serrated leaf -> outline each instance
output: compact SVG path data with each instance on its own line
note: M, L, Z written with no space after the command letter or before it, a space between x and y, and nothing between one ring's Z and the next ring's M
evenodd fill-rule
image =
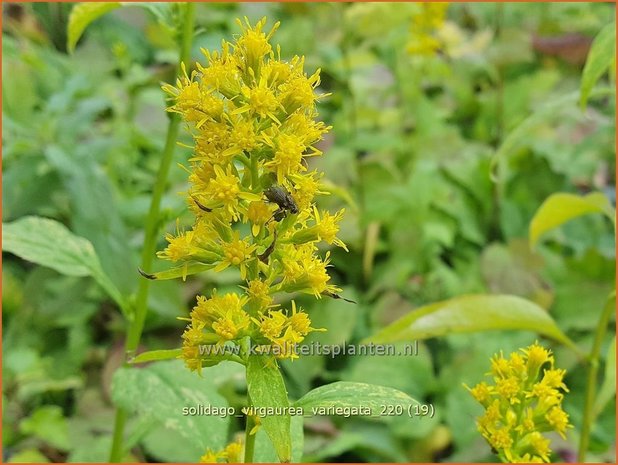
M530 223L529 232L530 247L533 248L542 234L559 226L577 217L592 213L601 213L606 215L615 222L613 209L609 201L605 195L599 192L594 192L583 196L567 193L556 193L547 198L539 208Z
M378 344L425 339L449 334L493 330L529 330L550 337L575 349L575 345L557 326L549 314L535 303L519 297L507 295L465 295L418 308L381 330L377 334L366 339L363 343L373 342Z
M204 451L208 448L219 449L225 445L229 420L216 415L184 415L182 409L200 406L227 407L227 402L218 394L216 385L206 376L202 378L186 369L181 361L161 361L139 369L133 368L121 368L115 373L112 384L112 397L116 405L142 417L152 418L165 429L173 430Z
M121 6L121 2L83 2L74 6L69 15L67 37L67 50L72 54L79 39L89 24L106 13L115 9Z
M173 359L177 358L182 353L182 349L171 349L169 350L156 350L144 352L132 358L128 363L135 364L156 361Z
M312 390L294 403L294 406L303 408L306 414L315 408L342 407L356 408L361 407L370 407L373 415L379 416L385 406L407 406L420 403L400 390L372 384L341 381L322 386Z
M60 273L70 276L91 276L123 310L127 314L127 306L120 292L103 270L98 257L92 245L88 240L75 235L62 224L54 220L31 216L27 216L10 223L3 223L2 230L2 250L16 255L25 260L54 269Z
M289 407L289 402L285 385L278 367L274 358L269 356L258 356L254 355L249 357L247 365L247 383L249 395L253 406L258 407ZM266 416L261 418L261 424L270 439L281 462L291 462L291 418L288 414Z
M615 60L616 50L616 23L612 22L604 27L595 38L592 43L583 71L580 88L580 104L583 109L586 105L587 101L591 91L598 80L610 67Z

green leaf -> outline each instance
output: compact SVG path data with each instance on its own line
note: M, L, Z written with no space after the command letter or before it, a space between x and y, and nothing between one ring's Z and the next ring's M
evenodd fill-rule
M574 349L575 345L558 327L546 311L532 302L519 297L507 295L466 295L432 304L414 310L380 331L375 335L367 339L362 343L391 343L400 341L425 339L449 334L493 330L530 330L554 339Z
M155 361L175 359L179 357L182 352L182 349L171 349L169 350L157 350L145 352L138 355L130 360L129 361L130 364L137 364ZM218 364L223 361L232 361L240 363L243 362L241 358L233 354L225 354L214 354L210 356L202 355L202 364L206 367L211 367Z
M178 358L182 354L182 349L172 349L168 350L158 350L148 351L140 354L132 358L128 363L135 364L156 361L174 359Z
M616 221L612 206L606 196L599 192L594 192L583 196L567 193L556 193L547 198L539 208L530 223L529 230L529 238L531 248L535 246L540 236L546 232L560 226L574 218L591 213L601 213L607 215L612 221Z
M48 405L37 408L31 416L22 420L19 425L21 433L34 436L44 441L54 447L63 450L68 450L70 445L69 441L68 426L65 418L60 407L55 405Z
M254 456L254 463L277 463L278 457L272 443L264 429L265 428L259 428L256 434ZM291 463L300 463L303 455L304 433L304 420L302 416L291 416L291 438L292 450Z
M303 408L306 414L316 408L341 407L355 408L362 407L371 407L372 415L379 416L385 406L407 406L420 403L406 394L396 389L372 384L341 381L319 387L311 391L294 403L294 406Z
M67 45L67 49L71 54L74 50L79 39L89 24L104 14L121 6L121 2L94 2L90 3L84 2L76 5L71 11L68 22Z
M247 365L247 386L252 405L256 407L289 407L289 402L285 385L275 359L268 356L254 356L249 357ZM287 415L272 415L261 418L262 425L269 437L281 462L291 462L291 416Z
M609 346L605 363L605 372L603 382L596 398L594 409L595 415L599 415L603 410L609 401L616 396L616 337L614 336Z
M432 393L436 385L435 371L432 361L432 356L426 345L419 341L411 342L399 342L392 344L393 355L378 355L374 354L354 357L350 362L346 370L341 373L341 381L357 383L373 384L377 382L383 386L397 390L418 399L425 398ZM409 376L412 372L415 376Z
M197 406L227 407L227 401L217 393L217 387L212 380L207 377L202 378L186 369L181 361L162 361L140 368L121 368L115 373L112 383L112 397L116 405L142 417L154 419L163 428L174 431L204 451L208 448L219 449L225 446L229 419L216 415L199 415L184 414L184 410Z
M157 429L146 435L141 441L141 445L145 448L146 452L154 458L157 463L195 463L197 458L201 457L205 451L183 437L173 430L161 429Z
M180 278L184 280L188 276L212 269L215 265L192 262L194 263L188 263L163 271L150 274L144 272L140 270L140 272L144 278L155 280L166 280Z
M16 255L25 260L54 269L60 273L70 276L91 276L108 294L120 307L127 316L128 307L119 290L102 269L99 259L91 243L87 240L72 233L62 224L54 220L31 216L27 216L10 223L2 223L2 250Z
M27 448L19 451L11 455L7 463L50 463L50 460L37 449L33 448Z
M511 154L518 148L531 140L530 133L540 126L543 122L554 119L563 112L565 107L571 106L576 104L580 96L580 92L576 91L559 97L545 104L536 110L529 116L525 119L508 134L498 149L491 158L490 165L491 176L494 181L501 181L501 175L498 171L500 165L507 156ZM589 97L597 97L615 94L615 88L611 87L603 87L594 89L590 92Z
M615 38L616 32L616 23L612 22L604 27L595 38L592 44L583 70L580 88L580 104L582 108L585 108L589 96L592 89L601 76L607 71L615 59L616 51L616 42Z
M185 5L181 3L164 3L158 2L154 3L148 2L136 3L133 5L141 7L148 11L156 18L157 22L165 28L169 34L173 34L177 27L176 23L178 22L176 18L178 8L181 8Z

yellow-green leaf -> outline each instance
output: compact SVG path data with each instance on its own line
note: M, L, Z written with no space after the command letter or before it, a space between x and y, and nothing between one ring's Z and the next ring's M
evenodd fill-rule
M129 363L136 364L155 361L162 360L166 360L178 358L182 353L182 349L172 349L168 350L158 350L148 351L140 354L136 356L129 360Z
M544 201L535 214L529 226L529 234L530 246L534 247L541 235L548 231L560 226L570 220L580 216L592 213L601 213L606 215L615 222L615 214L609 201L605 195L599 192L595 192L583 196L567 193L559 193L553 194Z
M601 76L606 72L615 61L616 49L616 23L612 22L604 27L595 38L591 46L582 75L580 90L580 106L585 107L589 96L592 89Z
M75 5L70 14L68 23L67 42L67 49L71 54L74 50L79 39L89 24L104 14L121 6L121 2L84 2Z
M546 311L536 304L520 297L508 295L466 295L431 304L414 310L362 342L382 344L403 341L410 341L442 336L449 334L493 330L530 330L554 339L576 350L574 343L560 330Z
M163 271L150 274L146 273L141 270L139 270L144 278L154 280L166 280L180 278L184 279L188 276L212 269L214 265L192 262L193 263L188 263Z

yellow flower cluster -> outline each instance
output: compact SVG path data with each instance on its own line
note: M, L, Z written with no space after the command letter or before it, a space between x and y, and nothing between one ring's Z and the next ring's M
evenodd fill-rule
M424 56L431 55L441 48L441 41L435 36L435 32L443 25L445 18L447 9L449 4L445 2L437 2L425 3L417 4L420 10L412 15L411 34L407 47L408 52L413 55L422 55Z
M313 199L320 194L320 173L308 169L307 158L322 155L315 145L330 128L317 121L316 102L321 96L314 92L319 83L319 70L309 76L304 73L304 57L282 60L278 46L275 51L269 42L279 23L267 33L263 31L266 21L265 17L254 26L238 21L243 33L232 43L223 41L221 51L203 51L207 65L196 63L196 70L179 78L175 86L166 85L162 88L171 96L173 103L169 111L180 113L192 133L194 155L190 158L188 204L196 218L192 229L165 237L170 244L158 256L178 263L184 277L198 269L224 270L229 267L237 268L243 281L242 294L213 295L208 298L200 296L191 314L190 323L183 337L183 356L189 368L199 371L206 362L199 349L203 344L222 345L230 341L241 346L241 339L249 337L252 343L280 348L275 354L280 358L296 358L296 353L289 347L301 341L312 329L307 315L292 302L290 311L279 309L273 302L273 294L298 292L316 295L332 295L340 291L331 282L327 270L330 254L320 257L317 246L320 241L346 248L337 237L343 210L333 215L316 207Z
M493 357L491 363L491 373L494 383L490 384L482 382L472 388L467 388L475 399L485 408L485 414L477 419L477 426L483 436L497 453L503 462L518 463L524 462L541 463L550 461L550 441L540 433L556 430L563 438L567 428L571 427L567 414L561 408L563 392L569 392L563 381L565 370L554 368L554 359L550 351L536 343L518 353L512 353L509 359L505 359L501 354Z
M239 440L228 444L222 451L215 452L210 449L200 458L200 463L241 463L242 459L243 443Z

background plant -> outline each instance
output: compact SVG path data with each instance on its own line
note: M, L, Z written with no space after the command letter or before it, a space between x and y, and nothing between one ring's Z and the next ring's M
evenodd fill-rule
M253 22L265 15L283 23L277 33L284 58L305 54L307 70L321 68L321 90L333 94L320 105L323 120L334 128L319 148L329 156L312 160L311 167L325 172L331 195L320 198L320 209L346 209L339 235L350 251L331 249L332 278L358 306L336 300L297 298L316 328L338 329L308 335L307 342L342 343L364 340L412 310L432 304L475 292L521 297L538 305L524 331L486 323L525 304L511 296L496 305L482 296L449 302L448 309L468 308L471 333L460 334L438 327L420 344L418 357L308 357L280 364L290 399L299 399L313 388L335 382L373 382L376 378L418 400L435 404L437 415L410 424L403 419L313 418L292 427L293 444L301 444L304 460L425 461L440 458L469 461L493 458L471 420L481 410L460 386L481 381L491 353L515 351L541 337L573 342L583 355L597 347L599 392L590 410L596 418L586 458L612 460L615 433L612 330L596 338L599 317L614 283L615 247L611 222L602 213L580 216L548 232L533 250L528 245L529 223L549 195L560 191L581 199L591 191L602 191L614 202L614 102L603 90L614 77L613 64L587 75L598 75L585 111L581 111L579 87L590 41L613 20L613 4L450 4L442 25L429 33L441 44L438 55L412 55L404 45L413 41L412 18L421 12L418 5L363 4L349 5L313 4L197 5L192 55L196 60L201 46L211 50L237 30L233 19L247 15ZM123 358L124 317L134 307L145 223L168 126L160 81L174 82L182 11L163 4L116 8L89 24L71 57L64 53L69 5L4 5L3 62L5 71L3 94L3 220L13 227L13 238L28 238L26 249L10 244L11 227L4 226L3 308L4 444L10 460L107 460L114 417L109 402L111 374ZM140 369L123 370L113 397L116 405L130 406L135 413L127 424L126 448L134 458L192 462L208 448L221 449L244 425L226 418L190 418L171 429L165 422L187 403L177 385L212 405L246 405L243 367L225 362L213 368L205 381L172 362L159 362ZM187 315L197 293L230 292L237 287L237 274L228 270L150 285L142 348L174 349L184 326L176 317ZM567 369L565 408L574 426L564 441L555 442L556 458L570 458L577 448L583 420L588 367L576 350L546 339L542 344L554 350L557 365ZM186 191L186 173L172 164L157 225L171 232L194 221L178 191ZM256 440L256 458L275 460L262 431ZM180 146L173 160L187 160L190 151ZM27 218L29 214L49 218L67 227ZM155 261L149 273L166 269L165 262ZM15 257L14 253L44 266L37 268ZM148 397L138 386L156 386ZM407 342L419 333L400 334Z

